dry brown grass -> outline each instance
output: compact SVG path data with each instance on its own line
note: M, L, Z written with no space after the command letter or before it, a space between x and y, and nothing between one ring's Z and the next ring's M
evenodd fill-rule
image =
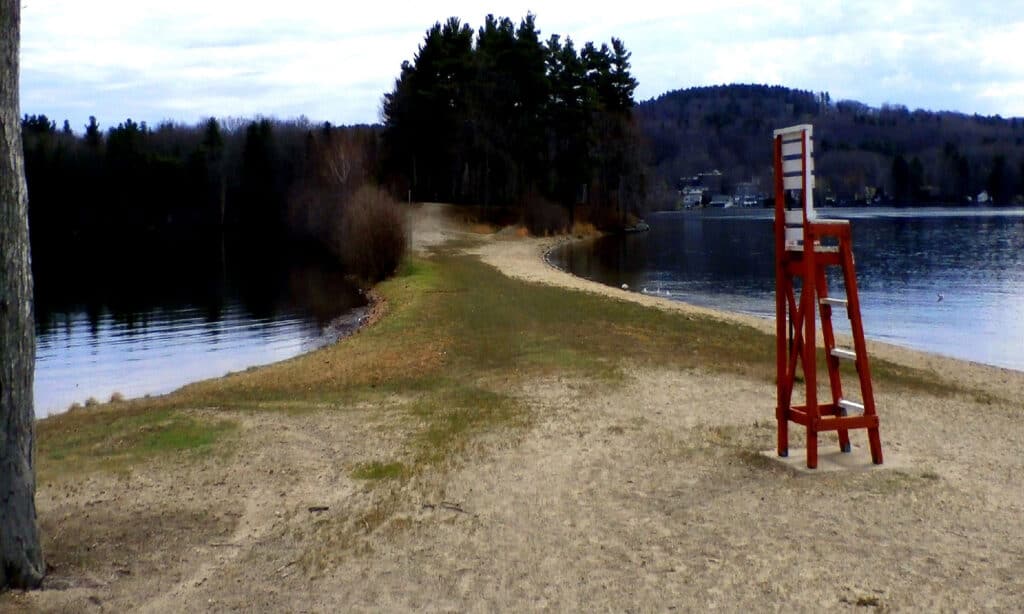
M573 225L571 232L572 236L579 238L586 238L595 237L601 234L599 230L591 222L581 222L577 221Z
M468 232L475 234L486 235L490 235L495 233L499 230L493 224L476 222L468 225L467 228Z

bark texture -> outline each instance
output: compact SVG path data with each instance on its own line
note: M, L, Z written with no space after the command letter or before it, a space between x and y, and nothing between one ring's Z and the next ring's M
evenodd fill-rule
M35 351L32 286L28 224L28 205L19 114L19 72L20 0L0 0L0 588L35 588L41 584L45 569L40 544L35 502L33 382Z

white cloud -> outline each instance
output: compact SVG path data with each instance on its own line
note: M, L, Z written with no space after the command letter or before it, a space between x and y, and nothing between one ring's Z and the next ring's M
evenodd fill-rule
M337 123L376 122L381 96L392 87L402 61L412 58L428 26L453 14L478 28L485 13L477 2L457 0L444 3L402 2L335 3L309 0L230 2L180 0L176 2L28 0L22 14L22 110L80 123L91 113L109 125L129 116L153 122L166 118L191 121L210 115L269 114L285 117L301 115ZM1005 3L918 2L913 0L762 2L735 0L701 3L636 0L627 4L597 0L590 2L549 2L537 9L541 35L568 34L578 41L622 38L632 52L639 99L682 87L733 82L769 83L830 92L835 99L854 98L872 104L894 101L908 106L1024 116L1024 55L1016 51L1024 34L1022 13ZM520 19L532 6L525 2L498 2L487 5L494 13Z

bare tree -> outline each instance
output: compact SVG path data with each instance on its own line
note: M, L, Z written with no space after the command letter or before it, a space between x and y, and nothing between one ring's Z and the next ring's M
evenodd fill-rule
M19 110L19 76L20 0L0 0L0 588L35 588L40 586L45 570L40 543L35 504L33 380L35 348L27 200Z

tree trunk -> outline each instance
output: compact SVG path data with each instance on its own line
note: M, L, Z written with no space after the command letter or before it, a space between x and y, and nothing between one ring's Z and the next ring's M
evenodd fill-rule
M35 588L40 585L45 571L40 544L35 504L33 381L35 352L32 285L29 250L27 189L24 176L23 153L19 114L19 62L20 0L0 0L0 588Z

